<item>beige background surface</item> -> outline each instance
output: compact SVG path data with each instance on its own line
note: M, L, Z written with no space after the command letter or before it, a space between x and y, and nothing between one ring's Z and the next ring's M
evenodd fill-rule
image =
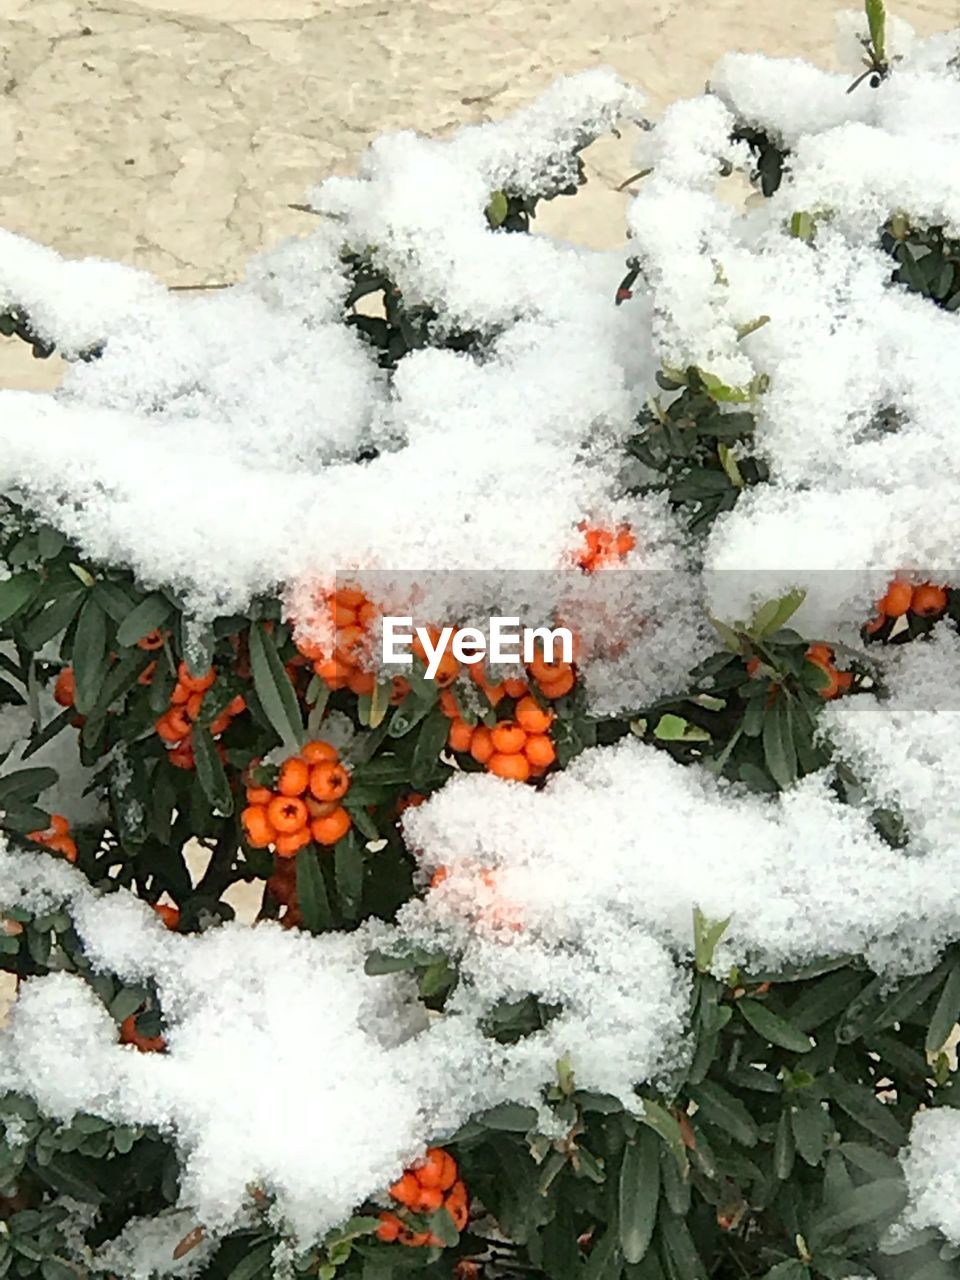
M51 245L68 255L105 255L151 270L173 285L234 280L249 253L309 229L312 218L287 208L327 174L350 171L371 137L394 127L443 132L459 124L497 118L530 99L558 75L606 63L648 92L651 116L675 97L698 93L717 57L732 48L805 56L824 65L833 64L834 12L853 0L572 0L115 0L100 4L52 0L0 0L0 225ZM537 226L581 242L609 248L623 242L623 196L613 189L631 172L629 142L600 141L587 155L590 184L576 199L555 201ZM0 339L0 386L49 387L57 378L57 361L36 362L16 339ZM960 0L891 0L890 7L925 33L960 24Z

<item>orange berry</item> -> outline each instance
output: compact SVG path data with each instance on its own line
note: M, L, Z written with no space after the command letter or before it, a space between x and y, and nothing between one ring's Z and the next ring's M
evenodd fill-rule
M432 1243L436 1238L432 1236L430 1232L423 1232L417 1233L405 1226L398 1237L400 1244L409 1247L423 1247Z
M439 659L434 679L440 688L445 688L454 682L460 673L460 664L449 652L445 652Z
M175 743L180 742L184 735L179 727L175 727L170 721L171 714L170 711L155 722L155 730L164 742Z
M539 769L546 768L556 760L556 753L554 745L548 734L532 734L527 739L524 749L524 754L531 765Z
M420 1186L413 1172L406 1171L398 1181L389 1188L389 1193L391 1197L407 1207L412 1207L416 1202L420 1194Z
M195 755L192 747L188 744L184 744L176 747L168 753L167 759L172 766L185 770L190 770L195 768Z
M418 1198L414 1205L415 1210L422 1213L434 1212L442 1206L444 1199L443 1192L437 1187L426 1187L421 1184Z
M351 609L359 609L368 601L363 591L355 587L339 587L335 592L333 598L335 603Z
M183 684L178 681L175 685L170 697L171 706L184 705L189 700L190 692Z
M278 835L274 843L275 850L278 857L283 858L291 858L302 848L311 842L311 834L309 828L305 826L300 830L290 834Z
M913 590L909 583L901 580L891 582L884 597L877 604L878 610L889 617L896 618L904 615L910 608L913 595Z
M142 650L147 651L155 651L163 647L164 641L164 634L159 630L153 630L137 641L137 647Z
M230 726L233 718L225 711L217 716L210 724L209 728L212 736L216 737L225 732Z
M528 683L525 679L519 678L509 678L502 681L502 686L507 696L516 699L521 699L528 693L529 689Z
M321 740L314 740L306 744L301 752L302 759L312 766L327 761L335 761L339 759L339 752L330 744Z
M525 730L518 725L510 721L501 721L491 729L491 738L495 752L506 755L519 753L523 750L527 737Z
M380 618L380 608L372 602L367 601L357 608L357 621L360 626L368 628Z
M554 680L544 680L538 681L539 689L543 696L550 700L556 700L566 695L574 687L575 677L572 668L563 663L566 669Z
M254 804L244 809L241 815L241 821L245 831L248 843L255 848L263 848L272 843L276 834L270 822L267 808L262 805Z
M481 764L486 764L494 753L494 747L490 730L483 725L478 725L473 732L470 747L470 753L474 760Z
M77 846L74 840L70 837L66 835L56 835L44 842L47 848L62 855L70 862L76 862L77 858Z
M868 620L864 625L863 629L867 635L873 635L880 631L885 625L887 621L886 617L882 614Z
M354 671L348 679L348 686L351 692L358 696L368 696L372 694L376 684L376 679L373 673L368 671Z
M313 766L309 776L309 787L313 796L320 801L336 801L341 799L350 788L350 775L341 763L334 761L325 761Z
M451 749L457 752L464 752L469 751L475 728L458 718L451 722L448 737L448 744Z
M430 1188L441 1187L445 1166L445 1160L450 1158L442 1148L434 1147L427 1150L423 1163L414 1170L415 1175L421 1187Z
M443 1156L443 1164L439 1184L440 1188L445 1191L449 1190L454 1184L457 1178L457 1165L452 1155L448 1152L444 1151Z
M307 825L308 817L306 806L300 798L296 797L280 795L275 797L267 807L267 816L271 826L281 835L290 835L301 830Z
M212 667L202 676L194 676L185 662L181 661L178 667L177 675L179 683L190 693L205 693L214 683L217 676Z
M409 682L405 677L395 675L392 679L392 684L390 698L390 705L395 706L399 705L404 701L411 691L411 686Z
M285 761L281 768L277 784L277 789L281 795L289 797L303 795L308 786L310 778L310 766L302 759L298 757L292 757Z
M146 687L151 684L157 668L158 663L155 659L147 665L137 678L137 681L140 686Z
M806 652L805 656L808 661L822 667L828 666L832 662L833 656L833 649L828 645L821 643L810 645Z
M379 1213L380 1225L375 1233L380 1241L388 1243L396 1240L403 1226L402 1221L394 1214L388 1211Z
M514 714L517 723L529 734L545 734L550 727L554 719L554 713L541 708L532 696L526 696L517 704Z
M273 792L267 788L263 787L248 787L246 791L246 797L249 805L254 806L267 806L273 798Z
M72 667L65 667L58 675L54 688L54 698L58 705L65 707L72 707L75 702L75 679Z
M352 667L334 658L314 663L314 673L332 689L346 687Z
M460 717L459 707L455 696L450 689L443 689L440 694L438 700L440 708L444 715L451 719L456 719Z
M430 882L430 888L436 888L448 878L449 873L446 867L441 866L434 872Z
M50 819L50 829L54 835L67 835L69 832L69 823L65 816L61 814L53 813Z
M332 615L335 628L345 628L349 626L356 626L358 620L356 610L339 603L334 599L331 608Z
M911 603L911 612L923 617L934 617L943 612L947 606L947 595L945 590L941 587L930 584L923 584L913 591Z
M167 723L172 731L178 733L178 741L191 736L192 726L184 707L172 707L166 714Z
M754 656L745 663L747 673L751 678L755 676L761 665L760 659Z
M247 705L245 699L242 695L238 695L231 700L225 710L230 716L235 718L245 711Z
M120 1034L120 1043L135 1046L138 1051L143 1053L152 1052L164 1052L166 1047L163 1037L146 1037L139 1033L136 1026L136 1014L131 1014L121 1023Z
M341 662L350 667L357 666L365 637L363 629L355 624L337 630L336 637L335 657Z
M185 704L187 714L191 720L196 721L199 717L201 712L203 699L203 694L199 693L192 693Z
M311 824L310 828L311 836L317 843L328 846L336 844L350 829L352 825L352 820L348 812L343 807L339 807L327 816L315 819Z
M180 912L178 908L164 904L155 904L153 907L154 912L158 915L167 929L174 931L178 929L180 920Z
M490 772L501 778L525 782L530 778L530 763L524 754L509 754L495 753L489 759L486 766Z
M827 700L835 698L841 692L840 673L833 667L828 665L823 667L828 677L829 683L825 686L818 689L818 692L821 697Z
M339 807L339 803L335 801L321 802L315 799L309 792L304 798L311 819L327 817Z

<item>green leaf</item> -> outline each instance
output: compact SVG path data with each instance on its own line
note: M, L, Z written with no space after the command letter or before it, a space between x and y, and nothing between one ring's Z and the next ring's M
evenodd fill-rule
M686 1174L687 1166L686 1149L684 1145L684 1136L680 1128L680 1121L660 1103L644 1098L643 1103L645 1109L637 1114L637 1120L655 1133L663 1142L681 1174Z
M731 627L717 618L710 616L709 621L724 642L727 649L734 653L741 653L743 644L739 633Z
M790 1120L797 1151L805 1162L812 1167L816 1167L822 1159L824 1147L834 1132L834 1125L828 1113L816 1103L790 1106Z
M790 1051L801 1054L809 1051L812 1046L811 1038L783 1018L758 1001L746 998L737 1002L737 1008L747 1023L765 1040L772 1044Z
M790 235L808 244L812 244L816 237L817 225L813 216L807 211L795 211L790 220Z
M283 666L272 637L266 631L261 622L251 625L249 636L250 660L255 690L268 720L289 752L294 755L303 744L303 724L296 693Z
M751 633L759 639L773 634L786 624L802 605L806 597L806 590L795 589L781 597L767 602L758 609L751 625Z
M711 921L704 915L699 906L695 906L693 915L694 923L694 940L695 962L698 972L702 974L708 973L713 962L716 949L730 923L731 917L718 921Z
M744 1104L712 1080L704 1080L699 1085L689 1087L689 1094L698 1105L701 1119L724 1130L737 1142L744 1146L753 1147L758 1141L757 1126Z
M810 1280L811 1274L808 1267L803 1264L799 1259L788 1259L776 1265L762 1276L762 1280Z
M815 1225L815 1235L818 1241L824 1241L881 1219L892 1219L899 1215L906 1202L906 1190L903 1178L874 1181L856 1188L845 1197L841 1205Z
M339 904L345 918L349 921L355 921L359 915L365 871L363 851L352 828L334 847L334 870Z
M305 929L315 934L331 930L334 922L325 881L315 846L311 844L301 849L296 856L296 879L298 900Z
M515 1103L503 1103L482 1113L475 1118L488 1129L510 1132L527 1133L536 1125L537 1114L534 1108Z
M928 1027L925 1044L927 1054L935 1054L939 1052L951 1034L955 1025L960 1019L960 963L950 973L944 985Z
M58 596L39 613L34 616L24 629L23 638L28 647L35 652L42 648L54 637L64 632L73 621L86 595L81 587Z
M624 1150L619 1183L619 1224L621 1250L626 1263L639 1263L649 1248L656 1223L660 1192L660 1140L650 1128L641 1128L635 1141L629 1141Z
M768 708L764 719L762 739L766 767L772 777L782 789L788 788L797 778L797 762L790 706L784 693L780 692L772 705Z
M53 1255L48 1255L40 1263L40 1274L44 1280L79 1280L83 1273L74 1266Z
M494 229L500 227L509 214L509 204L506 194L501 190L497 190L491 196L485 211L489 225Z
M796 1147L789 1109L784 1108L778 1120L774 1145L773 1160L774 1171L778 1180L785 1181L789 1179L794 1167L796 1151Z
M710 735L706 731L683 718L674 714L663 714L654 729L654 735L658 740L668 742L679 742L710 741Z
M203 791L210 803L212 810L224 816L232 814L234 806L233 797L228 779L216 745L206 725L198 723L193 726L192 740L194 749L197 777Z
M438 706L422 721L409 770L410 781L416 789L423 789L427 781L439 766L439 756L446 743L449 731L449 722Z
M73 644L73 663L76 693L75 703L77 711L83 715L88 715L96 706L108 668L107 645L107 620L106 615L96 600L89 594L81 609Z
M57 771L48 767L35 767L16 771L0 777L0 806L13 799L35 799L46 789L58 781Z
M886 16L884 0L866 0L866 13L870 38L874 53L878 61L882 63L886 62Z
M667 1211L660 1214L659 1227L664 1247L673 1265L676 1274L686 1280L706 1280L706 1271L685 1219Z
M869 1089L846 1080L835 1074L830 1077L830 1093L843 1111L852 1119L877 1137L895 1147L899 1147L905 1140L906 1135L898 1119L889 1107L878 1101Z
M270 1274L270 1266L274 1249L273 1242L268 1241L254 1247L247 1253L236 1267L229 1273L228 1280L257 1280Z
M173 606L167 597L159 593L153 593L144 599L124 617L117 630L117 643L124 647L134 646L148 634L160 628L173 611Z
M20 611L33 600L40 590L40 580L36 573L30 571L10 577L0 582L0 623L6 622Z

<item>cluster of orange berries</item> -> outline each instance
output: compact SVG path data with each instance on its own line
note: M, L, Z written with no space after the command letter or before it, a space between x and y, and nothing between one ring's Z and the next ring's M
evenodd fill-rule
M629 524L624 524L614 531L601 528L591 528L583 521L578 527L584 534L586 549L578 555L577 563L584 572L591 573L602 567L623 559L637 544Z
M184 661L178 666L177 681L171 694L169 709L156 722L154 730L169 747L168 758L171 764L183 769L195 768L195 759L192 741L193 724L199 719L205 693L215 684L216 674L213 668L201 676L194 676ZM211 722L209 727L212 737L217 738L225 732L234 718L246 711L246 703L242 695L238 695Z
M490 772L499 777L524 782L533 777L541 776L556 760L556 751L549 733L555 714L543 708L528 692L526 682L519 680L508 680L497 686L485 686L494 706L505 696L518 697L512 718L499 721L491 727L481 724L471 725L461 718L455 701L447 690L441 696L441 707L451 720L448 736L448 746L455 752L467 753ZM508 685L515 691L511 695Z
M60 854L72 862L77 862L77 845L69 833L69 824L66 818L60 814L52 814L49 828L28 833L27 839L39 844L52 851Z
M272 846L279 857L290 858L312 841L327 846L336 844L351 829L352 819L340 802L350 789L350 775L333 746L323 741L307 743L299 755L288 758L280 768L275 790L262 786L247 786L247 806L240 817L249 843L254 849Z
M833 665L834 651L830 646L822 643L817 643L810 646L805 654L806 660L821 668L827 675L829 683L817 690L821 697L828 700L832 699L849 690L853 682L853 674L848 671L840 671Z
M390 1187L389 1194L398 1204L416 1214L429 1214L444 1208L449 1214L457 1230L462 1232L469 1219L469 1201L466 1186L459 1176L456 1162L450 1153L440 1148L429 1148L423 1162L415 1168L406 1171L397 1183ZM442 1246L442 1241L430 1231L418 1231L396 1213L388 1210L381 1213L377 1237L384 1242L398 1242L409 1247Z
M347 688L358 696L372 694L376 681L373 672L365 669L364 662L367 651L369 626L379 615L379 610L358 587L346 587L322 594L319 604L334 629L334 645L332 653L322 645L306 639L296 641L299 652L312 663L314 672L332 690ZM308 622L314 626L321 619L309 618Z
M922 617L935 618L944 612L948 603L947 590L943 587L928 582L914 587L908 582L897 579L890 583L886 593L877 603L878 616L868 621L865 627L867 634L875 634L890 620L897 619L909 613Z

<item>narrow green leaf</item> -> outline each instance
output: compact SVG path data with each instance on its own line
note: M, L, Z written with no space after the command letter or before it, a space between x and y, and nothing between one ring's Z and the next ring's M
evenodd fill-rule
M0 806L14 799L35 799L46 789L58 781L57 771L49 767L35 767L15 771L0 777Z
M907 1201L904 1179L900 1178L873 1181L854 1189L835 1210L815 1224L815 1234L818 1241L825 1241L881 1219L892 1219L899 1215Z
M437 770L440 753L446 744L450 723L439 708L434 708L421 724L409 771L410 782L420 790L427 778Z
M783 1018L758 1001L746 998L737 1002L736 1006L746 1022L764 1039L777 1046L796 1053L807 1053L812 1046L811 1038Z
M252 1248L229 1274L228 1280L257 1280L271 1274L271 1263L274 1247L273 1242L264 1242Z
M316 934L331 930L334 922L325 881L315 846L311 844L301 849L296 856L296 876L298 900L305 929Z
M476 1119L487 1128L501 1131L527 1133L536 1125L537 1114L534 1108L515 1103L503 1103L480 1114Z
M359 915L365 871L363 851L354 831L351 829L334 847L334 865L335 879L339 904L345 918L352 923Z
M225 770L216 745L206 725L196 723L193 729L192 739L195 756L197 777L203 791L210 803L211 809L224 816L229 816L233 811L233 797Z
M866 0L866 13L870 38L874 53L878 61L882 63L886 61L886 16L884 0Z
M666 1146L680 1172L686 1174L688 1163L679 1122L664 1105L649 1099L642 1099L643 1111L636 1116L640 1122L655 1132Z
M262 623L255 623L250 627L249 640L251 667L255 689L267 718L291 754L298 751L303 741L303 724L296 693L282 664L272 637L265 630Z
M696 1101L703 1120L725 1130L734 1140L749 1148L757 1144L758 1136L756 1124L744 1104L712 1080L704 1080L699 1085L689 1088L690 1095Z
M15 575L0 582L0 623L6 622L33 600L38 593L41 585L37 574L31 571Z
M781 691L767 711L764 720L762 739L765 763L770 774L782 789L790 787L797 777L797 764L790 707L785 694Z
M956 1024L960 1019L960 963L950 973L943 987L928 1028L925 1045L926 1053L937 1054L950 1036Z
M834 1074L830 1078L830 1093L841 1109L857 1123L877 1137L895 1147L899 1147L905 1140L906 1135L899 1121L891 1109L879 1101L870 1090Z
M78 712L83 715L89 714L97 704L101 688L108 669L107 646L107 620L106 615L96 600L89 594L81 609L73 644L73 663L76 693L75 704Z
M773 1160L774 1172L779 1181L785 1181L789 1179L792 1173L795 1161L796 1147L789 1109L785 1108L781 1113L778 1121L774 1145Z
M635 1141L629 1141L624 1150L619 1183L619 1212L620 1246L626 1263L637 1263L644 1257L649 1247L656 1224L660 1192L660 1139L651 1129L642 1127Z
M173 606L167 597L159 593L153 593L144 599L124 617L118 628L117 635L117 643L124 647L133 646L151 632L161 627L173 611Z

